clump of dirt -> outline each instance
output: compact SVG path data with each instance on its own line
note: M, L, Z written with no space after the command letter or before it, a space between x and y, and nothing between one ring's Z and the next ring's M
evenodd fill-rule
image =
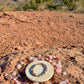
M57 84L57 82L67 80L72 84L83 84L84 82L84 42L84 14L63 13L52 11L44 10L46 11L24 11L8 12L0 13L0 84L12 84L14 83L12 80L8 81L4 79L4 75L7 73L8 74L14 71L15 69L15 67L14 67L17 62L30 56L34 56L38 54L46 55L50 55L50 54L54 55L59 58L60 62L61 61L63 69L63 71L67 73L65 77L63 74L54 74L54 79L53 83Z

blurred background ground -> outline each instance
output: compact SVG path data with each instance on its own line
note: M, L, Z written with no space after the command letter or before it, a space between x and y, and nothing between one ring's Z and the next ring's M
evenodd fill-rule
M63 68L67 73L67 75L65 76L56 74L55 77L54 82L56 82L56 80L61 81L65 79L68 79L71 84L84 84L84 44L84 14L63 13L62 13L54 11L44 10L46 11L39 11L27 10L25 11L19 11L5 12L1 12L0 15L0 64L3 64L4 61L8 61L10 60L12 61L7 65L6 65L3 71L1 71L0 78L0 84L14 84L10 81L8 81L4 80L4 76L3 78L4 73L10 73L11 70L11 73L14 69L14 67L18 60L23 59L26 57L37 54L51 54L56 56L60 58L60 60L62 63ZM8 55L9 57L5 60L6 59L2 59L5 55L10 54L14 52L20 52L23 51L27 53L25 54L20 54L20 53L17 55ZM13 64L11 65L10 63L11 63Z
M84 0L0 0L0 11L21 11L29 9L38 10L42 10L40 11L48 9L49 10L53 10L63 12L69 12L80 13L84 13Z

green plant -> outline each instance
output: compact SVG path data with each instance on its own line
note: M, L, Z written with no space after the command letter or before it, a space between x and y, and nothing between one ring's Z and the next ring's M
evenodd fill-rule
M1 12L6 11L15 11L15 7L14 9L13 7L9 5L10 6L4 5L0 5L0 10Z
M18 4L18 5L15 9L18 11L23 11L23 6L26 4L23 3L22 3Z
M56 9L60 7L60 5L58 5L54 4L52 0L30 0L30 1L26 3L28 4L24 4L26 5L22 8L25 10L29 9L38 10L51 9Z
M24 7L23 5L23 9L25 10L29 9L33 9L36 10L37 6L36 2L34 1L36 0L30 0L27 4L26 3Z
M49 4L48 2L48 7L51 11L51 9L57 10L62 8L62 5L60 4L55 3L51 2Z
M74 0L63 0L63 3L67 6L69 10L74 10L76 7L76 1Z
M81 2L84 8L84 0L81 0Z

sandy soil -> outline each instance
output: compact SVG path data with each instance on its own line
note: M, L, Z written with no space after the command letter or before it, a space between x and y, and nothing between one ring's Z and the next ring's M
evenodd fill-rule
M50 54L54 55L60 58L61 63L62 61L63 70L67 72L67 75L65 76L62 74L55 74L54 76L54 80L53 84L57 84L57 82L62 81L67 79L72 84L84 84L84 14L63 13L53 11L49 11L45 10L47 11L31 11L9 12L0 13L0 68L0 84L13 84L13 82L11 81L6 81L4 78L4 74L7 73L14 71L15 65L19 60L23 59L32 55L33 56L37 54L49 55ZM17 54L14 54L14 52L17 52ZM5 65L3 64L6 63Z

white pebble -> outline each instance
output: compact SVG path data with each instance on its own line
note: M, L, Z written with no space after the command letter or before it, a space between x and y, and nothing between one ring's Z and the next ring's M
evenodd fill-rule
M38 61L38 59L34 58L33 61Z
M12 79L15 80L16 80L20 77L22 76L20 75L17 76Z
M21 69L22 66L20 65L22 64L18 64L17 67L17 69Z
M32 61L33 59L33 57L29 57L29 60Z
M17 79L16 82L15 80L16 84L21 84L21 81L20 83Z
M41 58L41 56L43 55L39 54L38 57Z
M52 61L53 57L52 54L51 56L50 54L49 59L51 59Z
M17 75L17 71L15 71L11 74L15 76Z
M20 61L20 64L23 65L24 63L24 61Z
M12 79L15 81L18 79L16 77Z
M58 67L62 68L60 67L62 67L61 62L58 62Z
M59 68L55 70L58 72L56 73L61 73L63 71L61 70L63 69Z
M52 65L55 66L57 65L56 62L52 62Z
M56 56L53 56L53 58L56 58Z
M63 81L59 82L59 84L67 84L67 82L66 81Z
M49 63L52 63L52 60L49 60Z
M16 77L12 79L17 83L15 84L20 84L22 83L17 80L19 78Z
M6 76L9 74L5 73L5 77Z
M63 72L63 75L67 75L67 73L65 72Z
M45 59L43 58L39 59L43 61Z
M17 78L21 77L21 75L17 75L16 78L19 79Z

